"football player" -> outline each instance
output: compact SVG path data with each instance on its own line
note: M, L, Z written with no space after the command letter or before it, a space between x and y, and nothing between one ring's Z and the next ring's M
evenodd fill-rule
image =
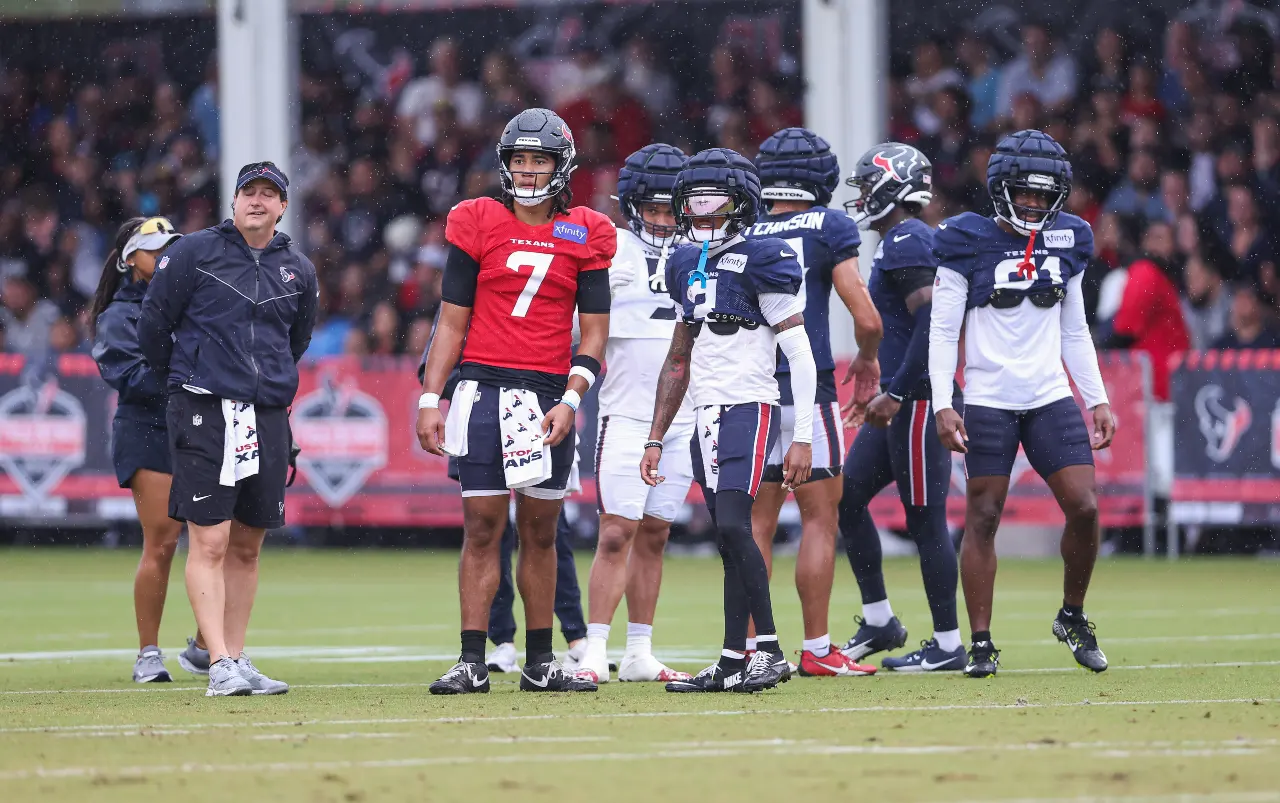
M559 116L545 109L528 109L511 120L498 141L501 197L463 201L449 212L445 235L451 246L444 274L439 324L429 350L417 427L418 438L427 452L458 456L465 528L459 575L462 628L460 661L429 688L434 695L488 692L489 682L484 653L489 610L498 582L500 543L512 490L516 490L516 525L520 543L517 575L526 617L526 659L519 686L525 691L596 691L593 680L563 671L552 653L553 596L556 579L555 530L574 456L576 409L598 374L608 332L609 270L617 239L608 217L587 208L573 207L567 185L576 155L572 132ZM447 378L461 358L460 378L446 422L437 407ZM575 304L580 314L581 340L577 355L570 357Z
M938 436L949 449L964 454L968 479L965 533L961 548L961 577L972 633L966 675L983 678L997 673L999 653L991 640L990 626L996 565L995 536L1020 443L1032 467L1047 483L1067 519L1060 550L1064 561L1064 600L1051 629L1057 638L1069 646L1078 664L1099 673L1108 667L1083 606L1097 552L1099 529L1092 450L1107 448L1116 429L1086 320L1081 288L1084 270L1093 253L1092 229L1080 218L1061 211L1071 188L1072 172L1065 150L1040 130L1021 130L1002 139L988 161L987 186L995 211L994 219L967 212L940 223L933 242L938 265L931 314L929 373ZM957 345L962 324L965 329L965 406L963 417L952 405L952 382L957 366ZM1085 427L1065 372L1069 371L1092 415L1092 433Z
M908 633L893 613L884 584L879 533L867 509L873 497L891 482L895 482L906 514L908 534L917 545L925 589L933 620L933 637L907 656L885 658L885 669L910 672L964 669L966 657L958 627L956 604L957 565L946 517L946 500L951 474L951 457L930 426L928 367L929 325L936 268L932 229L917 217L932 199L932 166L923 153L909 145L891 142L874 146L860 158L848 182L855 197L846 205L860 225L875 231L880 239L871 269L870 292L885 325L879 356L887 383L865 410L866 423L859 430L844 467L844 493L840 506L840 524L850 563L861 589L863 616L854 618L860 628L842 650L853 659L904 646Z
M775 354L780 347L789 360L796 411L792 442L783 461L783 483L796 488L810 476L816 368L804 326L803 275L794 250L783 240L769 237L745 239L745 232L755 221L761 205L759 178L754 163L730 149L714 148L691 157L677 177L673 193L678 231L695 244L682 247L668 261L665 278L672 297L682 309L659 380L654 417L640 467L642 479L651 486L663 484L662 462L666 436L692 382L696 419L692 459L695 478L701 485L716 529L724 570L725 631L721 659L691 679L668 682L670 692L760 691L790 679L790 668L778 642L771 604L767 567L751 532L751 507L764 477L766 461L779 436L781 416ZM757 649L748 662L745 653L749 619L755 620Z
M590 573L586 652L578 667L604 683L610 678L606 647L612 620L625 590L628 615L626 651L617 671L619 681L670 681L690 678L688 674L670 669L652 655L653 623L661 580L663 555L671 524L683 504L693 479L690 446L695 418L691 399L684 400L665 435L659 471L668 481L651 489L636 472L651 425L659 374L663 363L662 345L670 344L677 321L677 307L666 287L665 265L678 238L670 197L677 175L686 161L685 153L670 145L652 144L630 155L619 172L617 198L628 228L618 228L618 245L611 273L625 268L632 280L615 292L611 308L605 363L608 369L600 387L596 474L600 519L599 538Z
M853 318L858 352L843 380L846 384L856 377L854 402L864 406L878 389L880 369L877 357L883 326L860 273L858 258L860 236L856 223L843 212L826 208L841 176L836 156L823 138L804 128L784 128L763 142L755 161L762 184L761 195L768 212L746 232L749 238L781 237L801 265L805 327L818 371L812 435L814 463L808 482L795 488L783 484L783 457L791 444L796 412L789 364L784 355L778 360L777 375L781 407L781 430L777 445L772 449L752 512L753 535L771 571L772 548L780 511L788 493L793 491L800 510L802 530L795 580L801 603L804 639L798 671L803 676L845 676L873 674L876 668L858 664L831 646L828 617L834 570L844 444L844 435L838 403L829 322L830 297L833 286ZM756 647L748 638L748 651Z

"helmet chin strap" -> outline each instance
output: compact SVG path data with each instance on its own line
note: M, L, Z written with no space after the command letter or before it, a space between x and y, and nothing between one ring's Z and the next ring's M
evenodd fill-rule
M1020 278L1032 280L1036 278L1037 269L1032 260L1037 231L1032 231L1028 240L1025 251L1023 260L1018 266L1018 273Z

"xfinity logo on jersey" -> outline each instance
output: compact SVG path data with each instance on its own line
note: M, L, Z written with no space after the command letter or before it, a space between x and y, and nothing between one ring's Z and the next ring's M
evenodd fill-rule
M1069 249L1075 247L1075 234L1074 230L1068 229L1052 230L1043 232L1043 239L1046 246L1050 248Z
M731 254L721 257L717 265L718 269L739 274L744 273L747 262L747 256L738 254Z
M556 221L553 227L553 237L567 240L581 244L586 244L588 233L587 227L580 225L564 221Z
M1218 385L1207 385L1197 392L1194 403L1200 430L1206 441L1205 453L1210 459L1218 463L1225 462L1232 454L1251 424L1252 412L1249 403L1241 397L1236 397L1229 411L1223 404L1224 389Z
M752 227L751 236L767 236L799 229L811 229L822 230L826 212L811 211L796 216L788 220L757 223Z

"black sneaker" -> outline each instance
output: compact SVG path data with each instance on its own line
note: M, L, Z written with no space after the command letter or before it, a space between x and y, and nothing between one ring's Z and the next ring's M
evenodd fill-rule
M747 666L741 691L751 693L773 688L780 684L789 681L791 676L790 665L783 653L758 650L753 655Z
M980 642L973 642L968 652L968 662L964 669L964 673L967 677L982 678L993 676L998 672L998 664L1000 652L996 649L992 641L984 641Z
M958 671L965 669L967 657L965 649L961 646L953 652L947 652L940 647L935 638L921 642L920 649L903 656L886 658L881 662L884 668L892 671L903 672Z
M860 626L855 635L841 648L841 652L847 657L855 661L877 652L891 650L903 647L907 643L908 634L907 630L896 616L891 618L885 626L868 625L862 617L855 616L853 621Z
M490 692L489 673L484 662L474 663L459 661L438 680L429 686L429 692L434 695L448 695L478 693L486 693Z
M1095 624L1085 618L1079 621L1064 617L1061 611L1053 622L1052 631L1059 641L1067 644L1078 664L1096 673L1104 672L1108 667L1107 657L1099 647L1094 633Z
M666 692L679 693L717 692L740 691L744 680L744 672L735 672L727 675L718 663L714 663L690 679L670 681L665 686Z
M542 692L598 692L598 684L588 676L568 673L558 662L553 660L524 665L521 673L520 686L521 691Z

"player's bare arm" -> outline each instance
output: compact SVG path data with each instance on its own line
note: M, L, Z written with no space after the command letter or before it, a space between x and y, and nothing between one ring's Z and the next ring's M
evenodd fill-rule
M654 414L649 437L650 443L661 443L682 404L689 385L691 354L700 324L684 323L676 326L666 359L659 375ZM640 468L642 478L650 487L660 484L665 478L658 475L657 471L662 452L661 445L650 445L645 449Z
M882 428L888 427L893 418L901 408L902 401L887 393L879 393L867 407L865 413L865 420L874 426ZM917 289L909 294L905 300L908 312L914 315L926 305L932 303L933 289L932 284Z
M471 308L460 306L447 302L442 302L437 328L429 348L424 376L423 394L435 394L437 406L420 408L415 430L422 448L432 454L444 456L444 419L438 407L438 396L443 390L449 374L459 361L471 314Z
M855 383L853 399L841 410L847 416L856 408L863 408L879 390L880 374L878 351L883 334L883 323L861 274L857 258L853 257L837 264L833 271L833 286L853 318L858 354L850 364L841 384Z
M782 486L787 489L794 489L808 480L812 469L812 443L793 441L784 457ZM776 335L788 330L804 326L803 314L795 314L771 327ZM875 318L877 325L881 325L878 313ZM876 371L878 383L878 363Z

